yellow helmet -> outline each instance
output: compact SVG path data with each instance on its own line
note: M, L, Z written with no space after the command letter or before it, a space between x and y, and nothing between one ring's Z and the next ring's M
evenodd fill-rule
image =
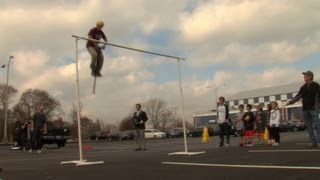
M96 26L99 27L103 27L104 26L104 22L102 20L98 20L96 23Z

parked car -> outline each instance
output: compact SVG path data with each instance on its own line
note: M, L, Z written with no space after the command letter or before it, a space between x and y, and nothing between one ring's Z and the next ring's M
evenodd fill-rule
M167 135L163 132L157 129L145 129L145 137L148 138L165 138L166 136Z
M135 137L135 132L136 134L135 130L128 130L123 132L125 132L125 133L131 137L129 138L133 140Z
M191 132L188 133L187 134L188 137L202 137L202 135L204 127L200 126L195 128L189 131ZM209 133L209 136L212 136L213 134L213 128L209 127L208 129Z
M108 140L109 139L108 134L108 132L106 132L100 131L102 132L97 132L91 135L90 134L89 140Z
M286 122L281 122L279 128L280 132L294 132L304 130L306 129L305 124L303 122L299 122L285 121Z
M183 137L183 130L181 129L176 129L172 128L174 129L165 129L164 131L166 135L167 138L172 138Z
M109 133L108 136L111 141L116 141L114 140L118 141L125 140L129 140L131 139L130 135L126 134L128 133L122 132L111 132L113 133Z

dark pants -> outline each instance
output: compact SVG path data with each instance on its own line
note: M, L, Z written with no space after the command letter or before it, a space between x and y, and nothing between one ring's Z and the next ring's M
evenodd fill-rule
M280 143L280 134L279 127L270 127L269 130L270 139L274 139L276 143Z
M224 136L226 136L227 144L231 143L230 142L230 127L228 123L222 123L224 124L219 124L219 130L220 144L221 146L224 145Z
M42 145L41 142L43 134L41 130L39 129L34 129L32 135L33 133L32 138L31 146L32 150L37 150L41 149Z

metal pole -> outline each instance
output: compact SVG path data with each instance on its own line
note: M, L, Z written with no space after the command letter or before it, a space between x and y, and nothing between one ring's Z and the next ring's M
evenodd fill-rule
M80 111L80 96L79 83L78 60L78 42L79 38L76 38L76 82L77 98L77 114L78 130L78 135L79 151L80 161L83 161L82 142L81 132L81 128Z
M9 77L9 72L10 62L12 58L13 60L14 56L10 56L9 59L7 66L7 76L5 92L4 114L4 132L3 143L8 143L7 130L8 114L8 93Z
M135 48L127 47L128 46L119 45L107 42L97 40L89 38L81 37L76 35L72 35L72 37L79 39L89 40L95 42L104 44L120 48L136 51L140 52L154 55L161 56L174 59L185 60L184 58L173 56L165 54L153 52L139 49Z
M185 153L188 153L187 140L186 130L185 119L185 114L184 103L183 90L182 85L180 65L180 59L177 59L177 65L179 78L180 92L181 99L182 113L183 128L184 134L184 139Z

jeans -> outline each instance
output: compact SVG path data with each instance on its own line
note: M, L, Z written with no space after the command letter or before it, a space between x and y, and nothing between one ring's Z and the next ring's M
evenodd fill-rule
M41 130L39 129L34 129L33 132L31 146L32 150L40 150L42 146L42 143L41 142L43 134Z
M90 67L92 71L96 71L100 72L103 66L104 58L103 54L101 50L101 49L96 48L92 47L88 47L87 49L90 54L92 58L91 60L91 64Z
M223 146L224 142L224 136L226 136L227 142L228 145L230 142L230 127L228 123L221 123L223 124L219 124L219 133L220 141L220 145Z
M310 142L314 144L320 143L320 121L318 115L318 111L312 110L307 110L303 111L303 116L305 124L307 128L308 133L310 138Z

